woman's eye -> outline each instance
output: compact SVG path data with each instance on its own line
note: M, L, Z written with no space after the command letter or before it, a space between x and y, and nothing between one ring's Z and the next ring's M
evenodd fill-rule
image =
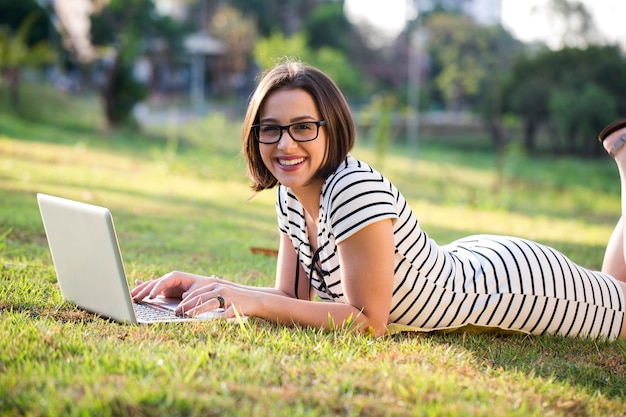
M294 129L300 131L306 130L310 130L311 128L311 123L303 123L294 126Z
M261 132L263 133L267 133L269 134L278 132L279 128L276 126L271 125L267 125L265 126L261 126Z

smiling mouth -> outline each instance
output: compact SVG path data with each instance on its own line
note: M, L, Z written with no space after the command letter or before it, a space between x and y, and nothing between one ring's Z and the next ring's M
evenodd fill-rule
M305 161L305 158L299 158L295 159L278 159L279 164L285 166L294 166L299 164Z

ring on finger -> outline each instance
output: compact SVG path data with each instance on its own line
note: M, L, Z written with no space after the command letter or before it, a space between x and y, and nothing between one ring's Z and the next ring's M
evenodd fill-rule
M220 295L219 295L215 298L217 299L219 303L219 307L220 309L224 309L225 307L225 302L224 298Z

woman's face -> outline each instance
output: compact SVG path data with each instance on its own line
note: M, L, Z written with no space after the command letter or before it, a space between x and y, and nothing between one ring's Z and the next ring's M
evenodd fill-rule
M295 193L304 192L310 186L316 187L317 193L321 184L310 183L312 179L324 161L327 141L325 128L320 125L317 138L311 141L303 142L294 141L286 129L282 130L280 140L273 144L259 144L261 157L265 165L278 181L281 184L291 188ZM267 96L259 114L259 124L284 126L296 123L316 122L321 120L315 101L304 89L279 89ZM297 125L292 128L295 134L298 134L297 130L309 125Z

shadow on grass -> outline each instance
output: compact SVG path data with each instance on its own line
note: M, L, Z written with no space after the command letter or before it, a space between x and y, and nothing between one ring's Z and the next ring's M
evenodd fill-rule
M626 341L620 340L613 342L580 338L569 338L547 335L539 336L521 335L507 335L495 333L466 333L462 332L442 333L435 332L426 335L418 333L405 332L394 336L399 340L428 337L434 342L451 346L471 353L480 366L484 366L487 372L496 373L503 371L510 373L522 373L529 378L540 378L546 380L552 380L585 390L590 395L600 395L617 399L626 399Z
M0 314L8 312L18 314L27 319L49 319L63 324L70 323L85 323L92 322L100 318L99 316L79 309L68 303L64 303L55 307L47 307L33 304L15 303L8 301L0 301Z

